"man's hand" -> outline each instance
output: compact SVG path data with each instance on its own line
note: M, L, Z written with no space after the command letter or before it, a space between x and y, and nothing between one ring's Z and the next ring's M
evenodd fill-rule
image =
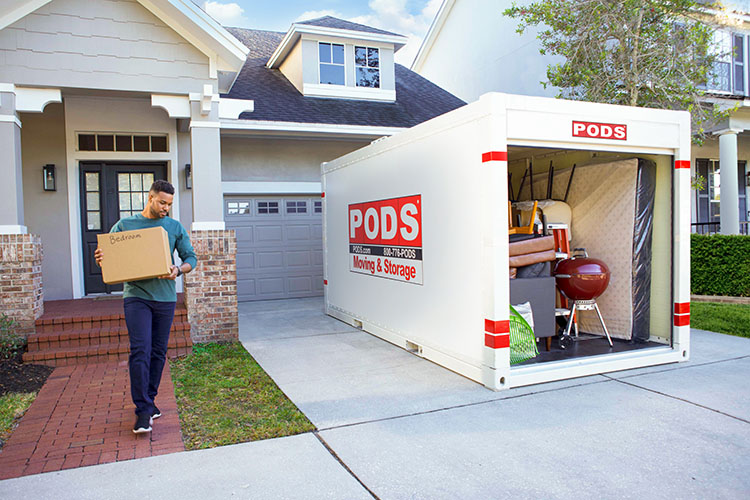
M178 277L179 273L179 267L175 265L171 265L171 274L165 276L161 276L160 279L165 279L174 280Z
M103 257L103 251L100 247L95 250L94 256L96 261L96 263L100 268Z

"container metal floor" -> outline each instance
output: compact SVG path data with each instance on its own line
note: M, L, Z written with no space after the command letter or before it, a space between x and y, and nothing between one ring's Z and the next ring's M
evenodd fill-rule
M653 342L637 342L612 338L613 347L610 347L605 336L595 336L582 333L579 340L572 343L570 347L566 349L559 348L558 337L552 338L551 347L549 351L546 350L546 339L541 339L537 345L539 353L536 357L513 366L531 365L532 364L564 360L597 355L666 346L664 344Z

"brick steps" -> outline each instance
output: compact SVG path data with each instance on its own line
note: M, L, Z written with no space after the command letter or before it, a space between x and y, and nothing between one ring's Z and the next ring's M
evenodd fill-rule
M36 321L36 333L28 336L28 350L23 356L24 362L54 366L65 366L127 360L129 353L129 341L123 312L116 312L119 302L120 311L122 302L115 300L105 305L100 305L92 302L66 301L72 303L69 308L61 308L59 303L54 314L46 314ZM167 356L173 358L190 354L193 345L184 302L178 302L168 344Z

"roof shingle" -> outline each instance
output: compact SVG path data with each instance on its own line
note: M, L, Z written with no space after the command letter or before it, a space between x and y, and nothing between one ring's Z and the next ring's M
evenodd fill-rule
M247 60L229 93L221 97L240 99L251 99L255 101L254 111L241 114L239 119L254 121L271 121L388 127L410 127L464 105L463 101L403 66L395 64L396 101L391 103L348 99L304 97L279 70L266 68L266 63L283 38L285 33L237 28L227 28L233 35L250 49Z
M347 21L330 16L326 16L318 18L299 22L295 24L303 24L338 29L364 32L378 34L400 36L402 35L364 25Z

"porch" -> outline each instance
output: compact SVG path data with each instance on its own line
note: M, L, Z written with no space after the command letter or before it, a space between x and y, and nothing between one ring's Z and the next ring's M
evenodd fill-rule
M122 296L108 296L68 300L44 301L44 314L34 322L36 331L28 336L28 350L23 356L24 362L56 366L83 365L106 362L127 360L129 353L129 339L124 317ZM173 358L190 354L193 345L184 294L178 294L176 309L169 340L167 356Z

